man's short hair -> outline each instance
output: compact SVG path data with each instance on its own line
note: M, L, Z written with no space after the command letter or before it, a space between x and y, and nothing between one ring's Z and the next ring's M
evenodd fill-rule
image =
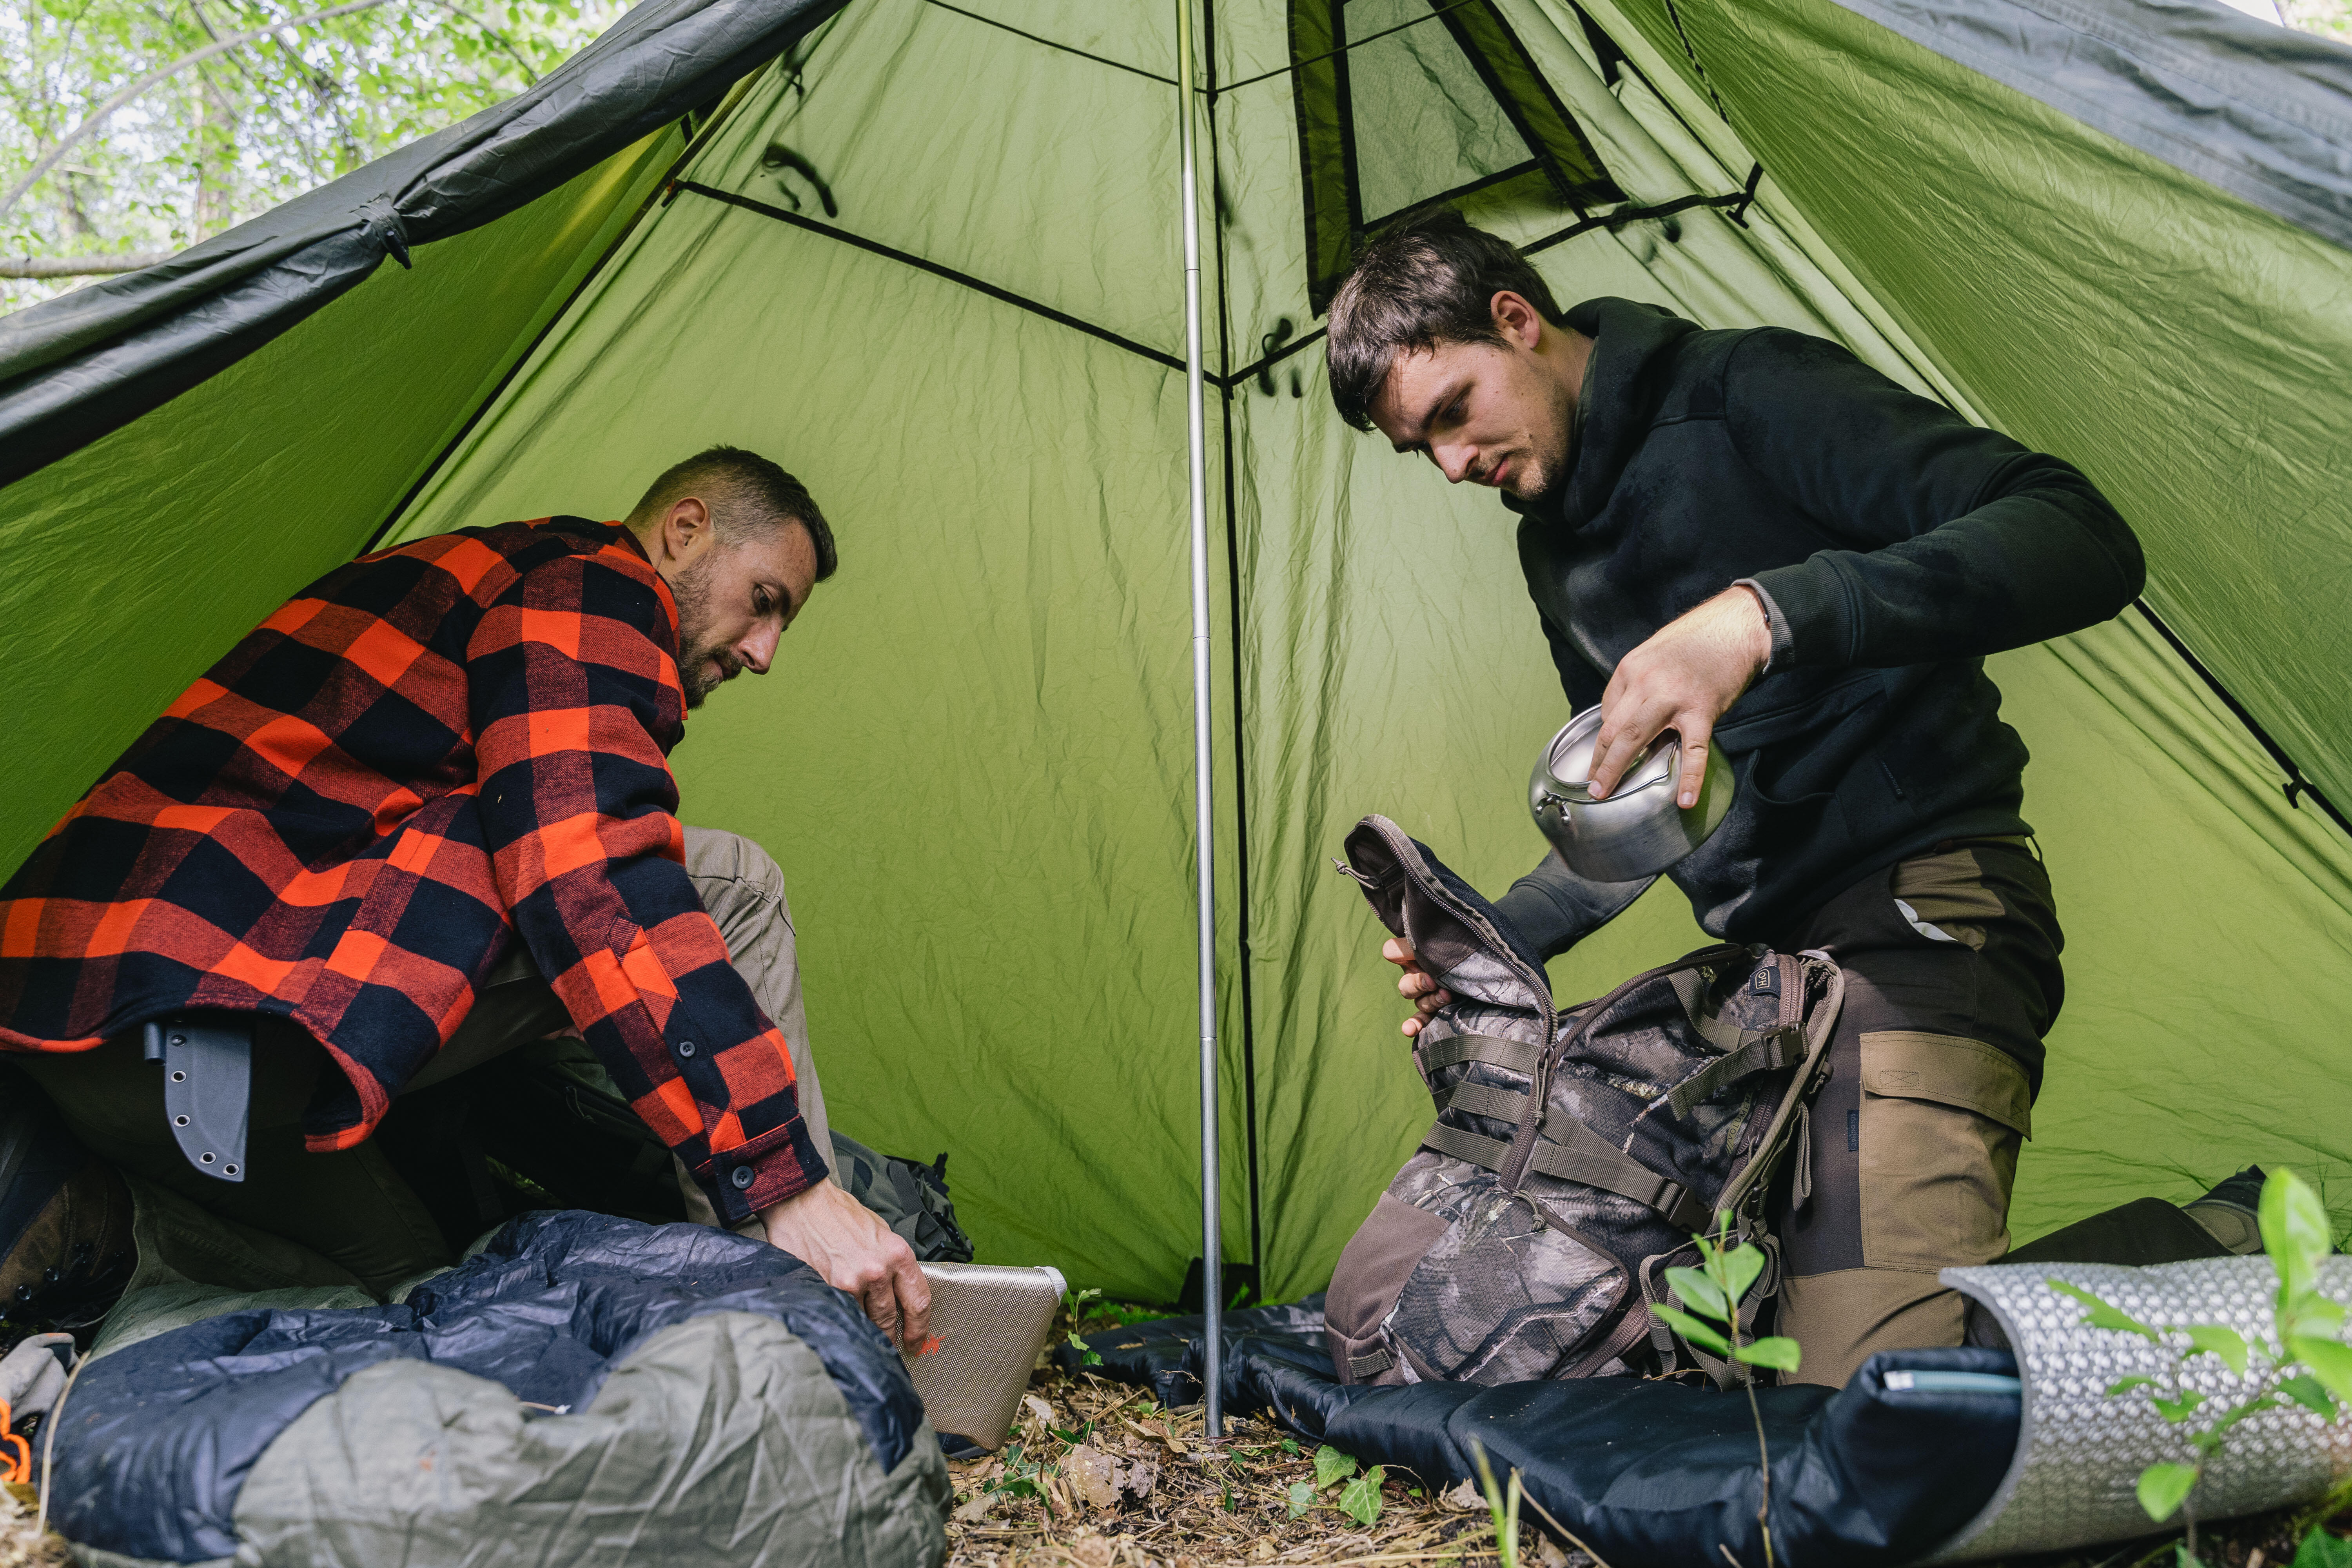
M1451 206L1442 206L1386 230L1370 241L1339 287L1329 306L1327 358L1331 395L1341 418L1357 430L1372 428L1370 411L1400 354L1433 349L1442 343L1503 342L1491 313L1494 295L1506 290L1520 294L1555 326L1562 323L1551 290L1531 264L1505 239L1472 226Z
M773 461L745 449L719 444L672 466L655 480L631 514L633 519L655 520L678 500L695 495L712 510L715 530L719 535L747 526L762 532L791 523L800 524L811 537L816 558L815 581L829 579L837 567L837 552L831 528L804 485Z

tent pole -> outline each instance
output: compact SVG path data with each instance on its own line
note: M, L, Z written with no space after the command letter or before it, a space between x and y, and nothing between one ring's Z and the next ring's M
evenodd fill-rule
M1181 192L1184 273L1192 625L1200 1058L1202 1247L1205 1352L1203 1369L1206 1436L1213 1441L1222 1436L1222 1266L1217 1028L1211 737L1211 636L1200 247L1194 118L1192 0L1176 0Z

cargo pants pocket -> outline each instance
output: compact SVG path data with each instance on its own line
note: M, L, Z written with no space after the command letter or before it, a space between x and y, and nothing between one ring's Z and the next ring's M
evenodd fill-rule
M2007 1219L2020 1147L2030 1132L2030 1088L2015 1059L1995 1047L1968 1037L1911 1031L1877 1031L1860 1035L1862 1092L1858 1121L1862 1244L1865 1268L1926 1271L1991 1261L2008 1248Z

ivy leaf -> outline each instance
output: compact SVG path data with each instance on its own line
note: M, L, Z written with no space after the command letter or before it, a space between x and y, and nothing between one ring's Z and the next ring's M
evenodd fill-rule
M2141 1374L2134 1374L2120 1379L2110 1384L2105 1392L2107 1397L2115 1397L2136 1387L2157 1387L2157 1380L2151 1376Z
M2258 1205L2258 1221L2265 1252L2271 1258L2280 1281L2278 1300L2281 1318L2294 1316L2295 1306L2314 1290L2316 1266L2332 1250L2326 1214L2313 1190L2291 1171L2282 1168L2268 1174Z
M1689 1314L1661 1304L1650 1307L1651 1312L1692 1342L1721 1354L1729 1353L1728 1342L1721 1332Z
M2336 1401L2326 1387L2315 1378L2306 1373L2284 1379L2278 1385L2278 1393L2326 1419L2333 1418L2336 1409Z
M1369 1528L1376 1523L1381 1510L1381 1488L1384 1478L1384 1468L1376 1466L1363 1475L1349 1482L1341 1491L1338 1500L1339 1508L1360 1524Z
M1689 1268L1673 1268L1665 1271L1667 1281L1675 1292L1686 1306L1719 1322L1730 1321L1731 1310L1725 1293L1716 1280L1699 1269Z
M1765 1258L1760 1248L1744 1243L1721 1256L1717 1272L1728 1296L1735 1302L1743 1297L1759 1276L1765 1265Z
M1358 1462L1355 1458L1327 1444L1318 1448L1316 1458L1316 1488L1322 1490L1357 1472Z
M2194 1390L2186 1390L2177 1398L2151 1395L2151 1403L2168 1423L2177 1425L2185 1420L2205 1401L2205 1396Z
M2352 1347L2332 1339L2298 1334L2287 1336L2285 1346L2288 1355L2304 1365L2337 1400L2352 1404Z
M2181 1357L2185 1361L2203 1353L2216 1354L2228 1365L2233 1373L2242 1376L2248 1366L2248 1347L2242 1337L2234 1331L2221 1325L2191 1325L2184 1331L2194 1347Z
M1801 1350L1797 1341L1790 1338L1772 1336L1759 1339L1736 1349L1732 1353L1739 1361L1785 1373L1794 1373L1800 1368Z
M2138 1500L2152 1521L2162 1522L2179 1510L2199 1479L2197 1467L2176 1463L2157 1463L2141 1471L2136 1489Z
M2082 1321L2087 1325L2113 1331L2137 1334L2154 1342L2161 1342L2158 1332L2104 1300L2094 1293L2053 1277L2045 1279L2045 1283L2053 1289L2083 1303L2089 1309Z
M2315 1525L2305 1537L2288 1568L2352 1568L2352 1542L2333 1536L2321 1525Z
M1317 1489L1313 1484L1300 1479L1290 1484L1287 1493L1288 1517L1293 1520L1302 1517L1314 1506L1317 1500Z

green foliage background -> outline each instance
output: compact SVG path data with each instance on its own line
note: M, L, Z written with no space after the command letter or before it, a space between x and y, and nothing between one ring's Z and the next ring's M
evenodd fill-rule
M363 12L288 28L185 68L115 112L0 218L0 258L163 254L192 245L522 89L595 37L627 9L625 0L388 0ZM331 8L329 0L0 0L0 61L5 61L5 97L0 97L0 191L8 188L111 94L146 74L229 36ZM0 310L14 310L90 281L76 277L52 279L0 279Z

